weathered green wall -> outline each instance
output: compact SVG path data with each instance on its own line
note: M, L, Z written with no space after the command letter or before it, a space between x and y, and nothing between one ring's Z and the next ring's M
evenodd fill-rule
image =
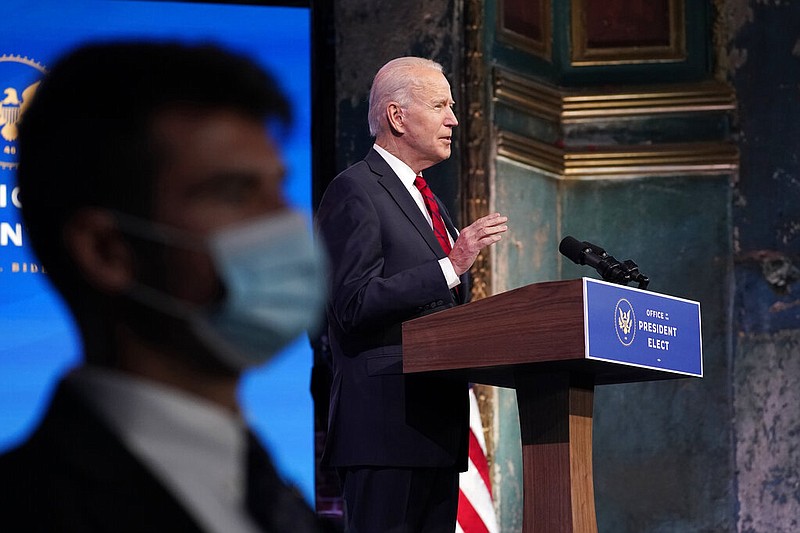
M701 301L703 315L704 378L598 387L595 395L594 444L595 485L598 525L601 532L731 531L734 523L733 454L729 431L731 414L729 296L731 290L730 195L729 177L655 177L616 181L558 181L521 165L498 159L493 193L496 208L510 216L510 237L499 245L495 255L496 291L500 291L538 281L585 276L597 277L595 272L564 261L556 252L560 238L567 234L602 245L619 259L635 259L641 270L651 278L650 290ZM519 443L514 437L513 391L498 392L500 426L495 459L501 474L498 495L505 532L518 530L521 489L512 472L519 472Z
M617 258L632 256L651 280L650 290L692 299L701 302L703 329L704 378L599 387L596 398L595 435L595 476L599 528L607 532L730 531L735 503L730 489L733 472L729 434L730 400L729 321L730 263L730 210L729 177L705 178L688 176L679 178L650 178L633 182L591 186L575 194L574 208L566 209L565 219L577 221L583 235L598 234L597 241L607 243L608 250L619 250ZM580 217L592 204L602 206L595 217Z

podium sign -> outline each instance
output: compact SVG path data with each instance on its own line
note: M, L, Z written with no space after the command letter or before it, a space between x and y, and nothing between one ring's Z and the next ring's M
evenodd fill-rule
M703 377L700 306L697 302L587 278L583 278L584 298L584 321L587 358L696 377Z

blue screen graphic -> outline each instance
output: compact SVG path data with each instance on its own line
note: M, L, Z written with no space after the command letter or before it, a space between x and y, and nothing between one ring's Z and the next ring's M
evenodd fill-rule
M40 419L59 376L80 361L81 346L71 319L28 248L20 221L15 182L16 143L12 115L24 100L25 89L37 81L63 52L87 41L135 38L192 42L214 42L249 56L273 73L293 103L294 127L280 141L288 170L286 196L292 204L310 213L311 194L310 151L310 67L309 10L304 8L97 0L4 0L3 12L14 13L14 24L5 24L0 36L0 102L4 102L0 133L0 452L24 440ZM299 487L309 501L313 501L313 418L309 382L312 354L306 339L300 339L264 368L246 374L240 393L247 419L267 443L282 473Z

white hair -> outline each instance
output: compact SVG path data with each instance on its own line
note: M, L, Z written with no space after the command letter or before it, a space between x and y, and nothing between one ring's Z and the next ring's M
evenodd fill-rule
M413 90L421 87L418 79L411 74L414 69L427 68L443 74L443 67L437 62L424 58L408 56L394 59L385 64L376 74L370 91L368 118L370 133L374 138L386 129L385 111L390 102L396 102L402 107L408 107L411 103Z

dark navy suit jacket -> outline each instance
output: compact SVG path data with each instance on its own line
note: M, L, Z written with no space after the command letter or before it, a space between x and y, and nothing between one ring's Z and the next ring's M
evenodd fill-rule
M324 463L335 466L453 467L466 471L468 438L468 383L464 381L424 375L402 375L402 322L463 303L468 290L465 275L456 294L449 289L438 261L445 256L430 226L406 188L391 168L374 149L366 157L337 176L328 187L317 214L318 230L326 246L330 260L329 337L333 359L333 374L328 432L324 456ZM452 236L457 234L445 207L439 202L443 217Z
M0 523L11 531L46 532L54 531L73 532L117 532L151 531L202 532L201 528L170 492L134 457L72 388L63 383L58 389L42 423L30 439L20 447L0 457Z
M18 448L0 456L0 530L36 533L132 533L149 532L200 533L204 531L178 500L125 446L71 385L63 382L58 388L43 421L30 438ZM306 533L327 531L301 498L283 484L262 448L253 453L259 455L254 475L262 499L252 502L266 524L264 531L274 533L289 531Z

